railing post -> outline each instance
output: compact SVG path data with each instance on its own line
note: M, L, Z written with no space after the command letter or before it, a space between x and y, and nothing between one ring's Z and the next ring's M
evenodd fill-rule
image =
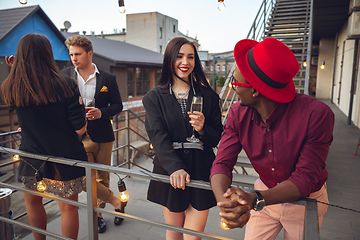
M86 167L86 182L87 202L88 224L88 235L89 233L88 239L98 240L97 215L94 210L97 205L97 197L96 176L96 170L89 167Z
M255 39L256 33L256 29L255 20L253 23L253 35L252 39L255 40L257 39Z
M126 110L125 112L125 116L126 132L127 136L126 137L126 146L127 144L126 151L126 160L128 164L128 169L130 169L130 121L129 110Z
M263 26L263 37L262 35L261 40L265 38L266 26L266 1L268 0L264 0L264 11Z
M305 75L304 94L310 95L309 94L309 84L310 72L311 58L312 40L312 36L313 18L313 1L315 0L311 0L310 14L309 23L308 41L306 62L308 63L308 64L307 68L306 66ZM304 39L305 41L305 38Z
M12 108L10 108L9 111L10 128L10 132L14 131L14 109ZM13 165L14 178L17 182L18 180L18 164L16 163L14 164ZM14 149L15 149L15 140L14 137L12 142L11 140L11 148Z
M116 131L116 140L115 145L117 150L116 151L116 165L119 165L119 148L118 150L119 144L119 131ZM119 129L119 118L120 114L118 114L113 118L115 119L116 117L116 125L115 123L116 129Z
M315 199L311 199L307 198L305 204L305 210L304 231L304 235L303 239L306 240L320 240L319 230L318 225L319 227L318 220L318 209L317 202ZM314 219L316 219L315 221L314 223Z

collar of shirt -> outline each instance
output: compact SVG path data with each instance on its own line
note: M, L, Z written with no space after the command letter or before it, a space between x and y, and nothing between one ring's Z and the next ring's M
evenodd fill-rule
M85 104L86 106L86 103L90 103L93 99L95 95L96 87L96 76L97 72L99 75L99 71L97 67L93 62L92 64L95 68L94 74L93 72L86 81L85 81L79 73L75 67L75 70L77 74L77 79L79 90Z
M268 117L266 121L266 123L268 126L268 128L271 128L271 125L276 122L276 121L286 110L288 104L287 103L281 104L283 103L278 103L274 109ZM252 121L254 121L256 125L261 126L267 127L262 121L260 114L254 109L253 110L252 117Z

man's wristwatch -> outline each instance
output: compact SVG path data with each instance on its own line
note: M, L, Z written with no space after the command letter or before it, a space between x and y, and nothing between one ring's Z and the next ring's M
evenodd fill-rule
M260 192L258 191L254 191L255 194L257 199L256 200L256 201L253 208L256 211L260 211L264 208L266 204L265 201L262 196Z

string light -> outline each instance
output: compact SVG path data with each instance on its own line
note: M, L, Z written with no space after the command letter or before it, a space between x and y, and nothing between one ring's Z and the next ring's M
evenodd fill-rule
M127 202L129 199L129 195L126 191L126 187L124 181L120 179L119 178L118 184L119 196L120 201L124 203L128 203Z
M16 161L15 162L20 160L20 156L17 154L15 155L14 155L12 159L14 160L12 161Z
M303 67L307 67L307 62L305 60L303 63Z
M122 14L124 14L126 11L124 4L124 0L118 0L119 8L119 12Z
M149 147L152 151L154 148L152 144L150 144Z
M19 0L19 3L22 5L26 5L27 4L27 0Z
M221 225L222 229L227 230L229 230L230 229L224 221L221 221Z
M37 171L35 174L36 179L37 183L37 190L42 192L46 190L47 187L43 180L43 178L40 172Z
M322 61L322 63L320 67L320 69L323 69L321 70L325 69L325 61Z
M224 11L226 7L224 3L224 0L218 0L219 4L218 7L219 11Z

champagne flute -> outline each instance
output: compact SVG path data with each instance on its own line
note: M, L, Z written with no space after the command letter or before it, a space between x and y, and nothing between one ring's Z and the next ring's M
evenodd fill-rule
M193 96L191 105L191 109L190 110L192 114L195 111L202 112L203 100L204 99L200 96ZM193 127L193 133L191 137L186 138L186 140L190 142L194 142L195 143L200 141L199 139L195 137L195 130Z

